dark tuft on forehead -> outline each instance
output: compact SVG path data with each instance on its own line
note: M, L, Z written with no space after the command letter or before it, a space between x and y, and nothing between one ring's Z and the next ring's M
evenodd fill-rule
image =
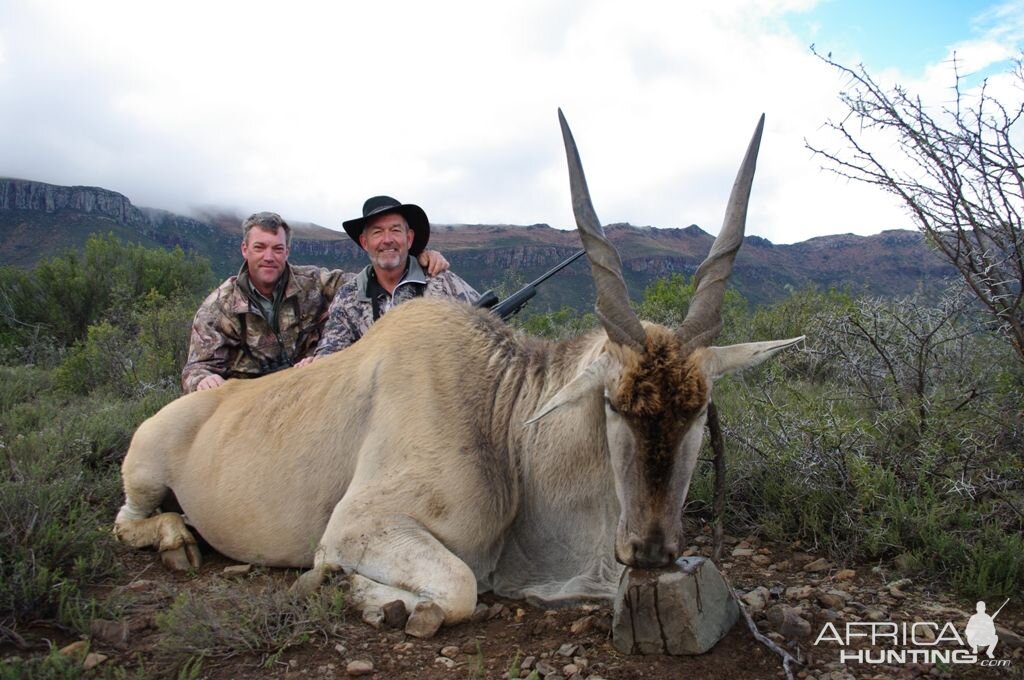
M693 359L682 355L683 348L677 337L672 333L656 327L648 327L644 353L640 355L633 354L633 359L624 365L615 399L617 408L625 415L640 418L650 418L658 414L681 420L689 419L703 408L707 398L708 388L705 376Z

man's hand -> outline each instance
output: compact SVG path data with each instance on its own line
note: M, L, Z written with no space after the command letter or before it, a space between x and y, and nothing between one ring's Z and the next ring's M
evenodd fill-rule
M429 276L435 276L449 269L449 263L438 251L427 249L420 254L417 259L419 263L426 271Z
M222 385L226 382L222 376L215 374L211 374L199 382L195 391L199 391L216 388Z
M307 366L315 361L321 357L313 355L301 359L293 365L297 368Z

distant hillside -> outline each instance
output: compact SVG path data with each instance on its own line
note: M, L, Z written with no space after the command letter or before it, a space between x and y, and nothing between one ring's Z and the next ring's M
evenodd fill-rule
M234 274L240 263L239 250L241 215L213 211L190 217L152 208L136 207L122 194L96 187L65 187L24 180L0 178L0 265L31 266L41 258L82 247L89 234L111 232L123 240L168 248L177 246L206 256L219 276ZM919 286L934 287L954 271L930 251L916 231L888 231L869 237L846 235L822 237L791 245L775 245L763 238L748 236L738 257L732 283L752 304L766 303L784 296L788 290L813 284L822 287L846 285L880 295L907 294ZM496 225L432 225L431 246L443 252L461 276L482 291L488 288L510 289L534 278L580 248L578 234L541 224L528 226ZM619 249L631 294L637 298L651 281L678 271L691 276L713 243L713 238L698 227L658 228L613 224L606 228L609 239ZM344 233L313 224L295 222L291 261L353 270L366 265L365 255ZM578 261L551 282L533 304L546 309L566 305L584 308L592 304L593 290L586 263Z

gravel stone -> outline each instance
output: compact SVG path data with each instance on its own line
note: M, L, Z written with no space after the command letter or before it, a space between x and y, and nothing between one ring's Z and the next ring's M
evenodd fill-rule
M361 676L370 674L374 672L374 664L368 660L360 660L362 659L349 662L346 667L346 673L350 676Z

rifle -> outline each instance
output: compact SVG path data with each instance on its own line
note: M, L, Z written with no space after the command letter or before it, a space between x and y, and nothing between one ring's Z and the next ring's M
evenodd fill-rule
M475 306L490 309L493 314L499 315L503 320L507 320L522 309L530 299L536 295L538 286L546 280L563 269L580 257L585 254L585 250L580 250L510 296L499 303L496 294L491 290L486 291L477 302Z

